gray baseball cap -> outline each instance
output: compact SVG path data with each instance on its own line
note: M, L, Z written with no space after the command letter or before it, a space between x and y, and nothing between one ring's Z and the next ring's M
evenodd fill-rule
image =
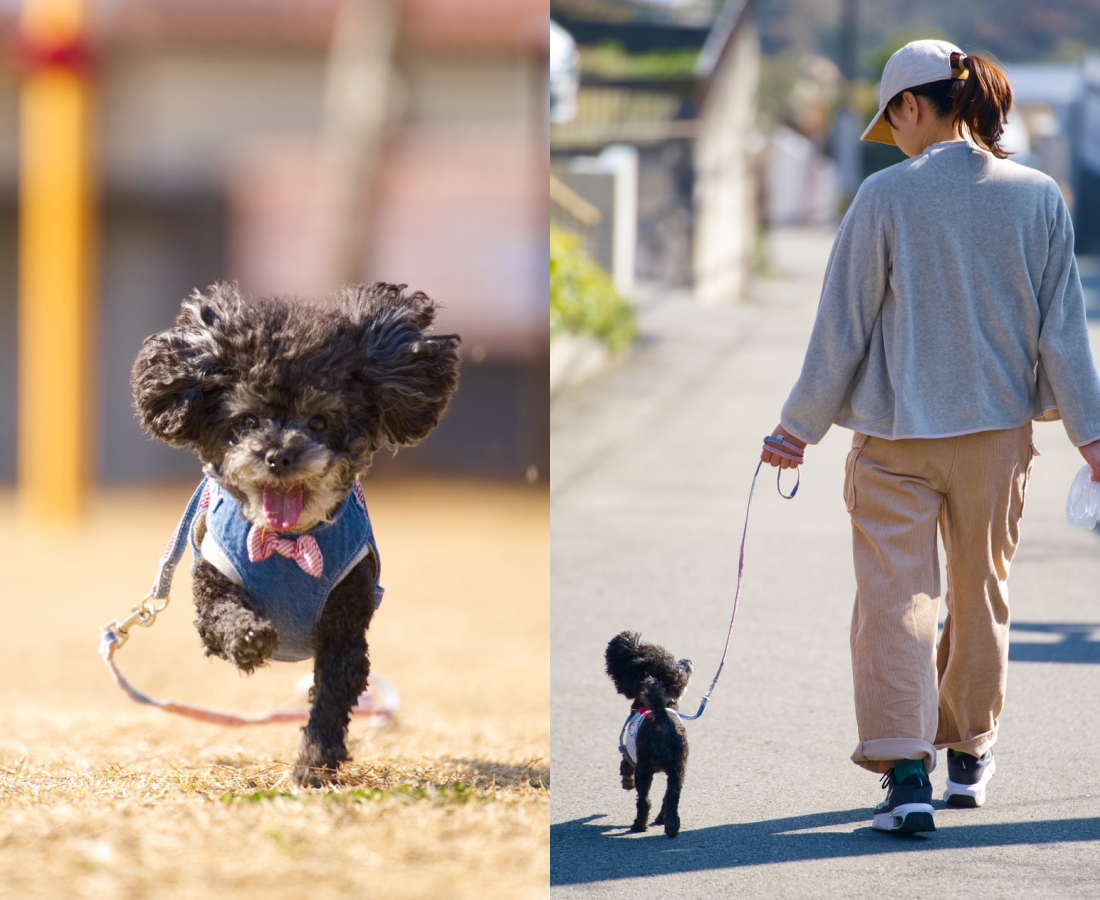
M861 140L895 145L889 122L884 115L887 104L897 94L914 87L938 81L967 78L970 71L960 68L962 58L966 56L959 48L949 42L937 40L919 40L907 44L892 55L883 72L879 90L880 107L876 115L861 137ZM952 56L956 64L952 68Z

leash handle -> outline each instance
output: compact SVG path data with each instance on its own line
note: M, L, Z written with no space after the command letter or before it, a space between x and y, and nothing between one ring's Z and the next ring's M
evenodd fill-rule
M696 714L690 715L679 713L681 720L691 721L700 718L704 711L722 672L731 642L738 607L744 579L745 548L750 514L760 470L764 464L762 459L758 464L753 477L746 509L740 548L737 579L733 607L725 644L717 671L708 689L702 698ZM782 468L777 474L777 489L781 497L789 500L794 498L800 485L800 470L796 468L797 479L794 487L788 495L784 493L781 486Z

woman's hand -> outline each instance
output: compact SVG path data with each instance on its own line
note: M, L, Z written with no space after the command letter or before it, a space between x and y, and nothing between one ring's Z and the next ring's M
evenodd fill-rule
M1081 454L1092 470L1092 481L1096 482L1100 482L1100 440L1082 446L1078 448Z
M799 463L781 456L773 451L773 446L765 442L760 459L764 462L774 467L787 468L797 467ZM792 435L780 425L773 431L771 436L781 438L785 444L789 444L794 451L804 450L806 443ZM1100 465L1100 440L1094 445L1097 449L1097 455L1098 465ZM1100 468L1094 466L1094 480Z

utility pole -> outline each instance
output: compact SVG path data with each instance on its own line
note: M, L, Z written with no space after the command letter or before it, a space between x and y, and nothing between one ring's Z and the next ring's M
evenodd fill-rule
M854 82L859 76L858 53L858 0L842 0L840 39L838 51L839 63L843 81L841 106L834 121L833 144L840 175L841 190L849 201L853 198L862 180L862 154L859 141L860 131L859 120L854 108Z
M323 259L321 292L328 292L341 285L363 280L365 250L368 246L377 193L375 184L392 111L391 95L395 88L393 57L399 31L401 7L399 0L343 0L338 14L327 66L322 126L320 204L327 235L322 244Z
M89 51L86 43L88 0L24 0L17 62L22 70L20 97L19 253L18 494L21 511L36 518L71 521L79 516L87 496L91 465L95 356L94 350L93 199L92 127L93 105Z

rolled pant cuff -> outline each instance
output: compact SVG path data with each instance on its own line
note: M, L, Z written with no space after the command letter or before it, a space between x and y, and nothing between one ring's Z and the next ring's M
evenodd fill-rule
M977 757L981 756L994 745L998 736L995 730L964 741L937 742L937 749L950 749Z
M912 738L885 738L859 742L851 757L853 762L870 771L881 774L891 769L895 760L906 759L922 760L926 772L932 772L936 766L937 754L935 746L923 740Z

